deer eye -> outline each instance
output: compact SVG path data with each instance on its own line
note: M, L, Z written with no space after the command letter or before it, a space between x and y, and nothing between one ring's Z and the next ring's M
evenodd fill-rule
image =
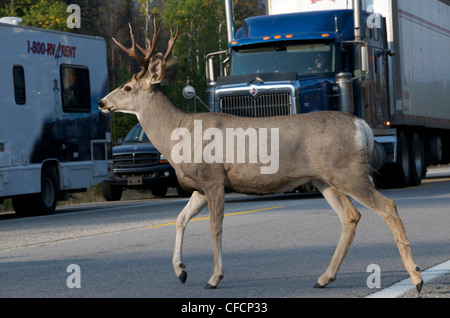
M129 86L125 86L124 89L126 92L129 92L133 89Z

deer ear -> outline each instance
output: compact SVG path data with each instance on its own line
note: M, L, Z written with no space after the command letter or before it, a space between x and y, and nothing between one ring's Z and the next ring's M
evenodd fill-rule
M176 76L178 72L178 58L174 56L170 60L166 62L166 72L164 78L161 83L161 85L168 85Z
M164 78L166 71L166 64L163 55L160 53L157 54L151 58L147 73L146 80L148 85L159 84Z

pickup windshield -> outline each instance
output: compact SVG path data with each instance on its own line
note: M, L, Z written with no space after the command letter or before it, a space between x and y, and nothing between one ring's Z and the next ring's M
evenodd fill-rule
M326 43L278 43L269 46L246 48L236 48L232 50L231 63L231 75L242 75L249 74L287 72L296 71L299 76L304 75L314 75L328 73L335 73L335 49L334 45Z
M125 138L123 142L126 143L137 143L139 142L146 143L150 142L148 138L145 133L140 124L137 124L132 128Z

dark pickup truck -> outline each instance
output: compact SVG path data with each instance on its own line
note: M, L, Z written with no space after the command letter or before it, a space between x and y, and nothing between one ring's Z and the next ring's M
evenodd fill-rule
M154 196L166 196L169 187L176 187L179 195L189 195L179 185L174 169L167 160L152 144L143 130L140 124L136 124L129 132L120 145L113 147L113 165L114 175L102 183L102 190L104 198L108 201L115 201L120 200L124 189L140 189L145 188L151 190Z

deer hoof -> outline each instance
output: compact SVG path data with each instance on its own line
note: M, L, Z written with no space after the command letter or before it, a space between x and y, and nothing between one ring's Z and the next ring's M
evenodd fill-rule
M216 286L214 286L208 283L208 284L204 286L204 289L216 289Z
M417 292L420 293L422 289L423 285L423 281L420 282L420 283L416 285Z
M319 284L320 283L316 283L314 286L314 288L319 289L325 288L326 287Z
M187 273L184 271L182 271L179 277L180 280L183 285L186 281L187 279Z

